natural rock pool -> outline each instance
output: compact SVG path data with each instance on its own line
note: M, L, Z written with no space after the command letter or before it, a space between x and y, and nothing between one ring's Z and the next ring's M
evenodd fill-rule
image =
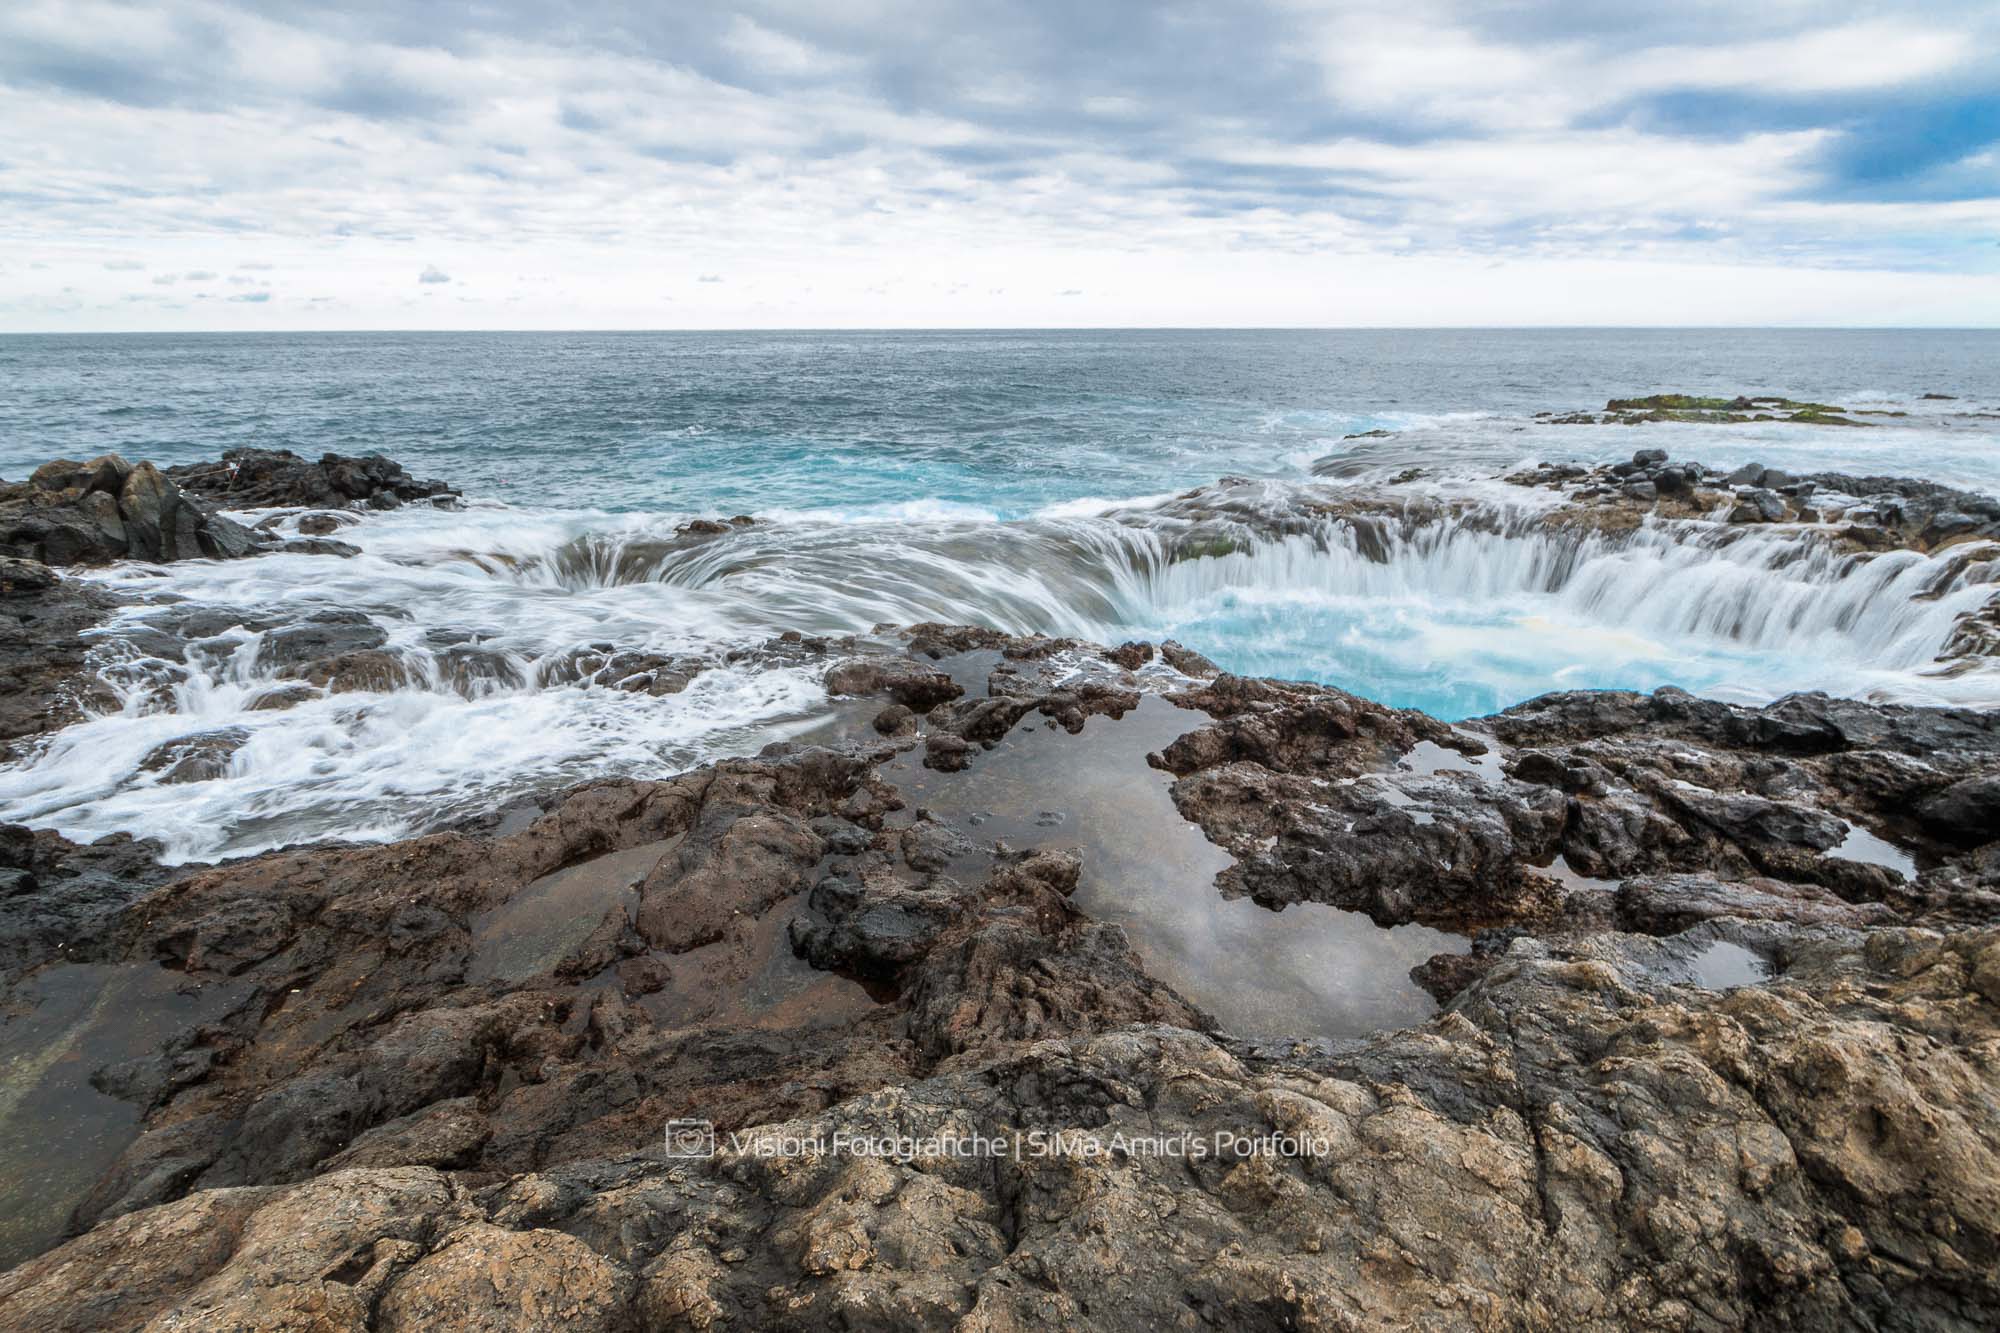
M883 769L913 810L925 810L984 849L999 841L1018 851L1045 846L1081 848L1084 871L1072 901L1090 917L1122 926L1149 971L1213 1014L1226 1030L1253 1036L1352 1036L1420 1021L1436 1010L1435 1002L1409 979L1408 970L1435 954L1463 950L1462 938L1419 925L1379 928L1364 914L1307 902L1272 911L1244 898L1224 899L1214 880L1232 861L1173 806L1170 775L1148 766L1146 758L1206 719L1150 694L1122 718L1094 717L1077 736L1048 721L1025 721L960 774L923 768L915 749ZM967 863L992 859L981 850L964 856ZM976 864L952 867L975 879Z

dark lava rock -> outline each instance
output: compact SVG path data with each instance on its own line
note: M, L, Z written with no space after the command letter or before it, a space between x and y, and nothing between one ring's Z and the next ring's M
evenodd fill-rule
M1695 470L1683 467L1666 467L1653 474L1652 481L1658 494L1679 496L1691 494L1700 475Z
M351 558L360 554L360 548L348 543L320 538L295 538L282 541L274 546L268 546L262 549L271 552Z
M1221 674L1220 668L1207 657L1172 640L1168 640L1161 644L1159 649L1160 657L1166 664L1185 675L1198 679L1212 679Z
M11 762L19 756L21 741L62 727L79 718L86 703L113 708L116 700L84 672L90 647L81 634L99 624L121 600L106 589L61 576L41 562L0 556L0 762Z
M632 650L621 650L610 644L597 644L540 661L536 666L538 683L545 685L577 684L586 688L606 688L658 697L681 693L710 663L704 659L688 655L668 655Z
M1965 778L1921 802L1917 808L1918 816L1928 828L1956 842L1982 844L2000 838L2000 774L1987 773Z
M119 834L80 846L48 830L32 830L22 825L0 825L0 871L8 875L13 887L0 895L0 982L10 982L23 971L55 961L88 962L118 953L109 933L112 919L136 898L171 875L157 863L158 844Z
M1719 918L1777 921L1857 927L1898 923L1898 914L1882 903L1850 904L1830 891L1813 886L1755 877L1741 881L1723 881L1705 873L1638 877L1623 881L1617 892L1617 912L1622 928L1658 935L1673 935L1703 921Z
M194 558L236 558L256 550L256 536L239 524L205 509L151 463L130 464L114 454L83 463L60 460L39 467L28 482L0 487L0 552L50 565L101 564L126 558L160 562Z
M900 704L892 704L879 712L872 720L874 731L886 736L897 736L915 733L916 727L916 714L907 706Z
M399 464L382 456L348 457L327 452L316 463L290 451L243 448L226 451L220 462L182 465L168 469L168 475L191 493L235 509L301 506L339 509L359 503L381 508L412 501L453 502L459 493L443 481L413 479Z
M1739 523L1778 522L1786 518L1788 510L1785 500L1774 491L1760 487L1751 487L1738 492L1738 503L1729 516L1729 521Z

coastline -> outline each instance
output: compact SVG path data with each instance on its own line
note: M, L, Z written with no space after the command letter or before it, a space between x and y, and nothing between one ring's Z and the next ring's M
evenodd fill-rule
M2000 1304L2000 1132L1987 1053L2000 1027L2000 716L1803 694L1750 708L1673 691L1568 691L1453 723L1325 687L1227 674L1188 648L920 623L865 635L775 634L755 650L833 696L816 726L751 757L517 795L413 838L301 846L170 870L146 842L9 831L0 927L17 1012L48 1018L10 1068L50 1069L60 1115L98 1115L97 1147L19 1228L0 1316L23 1327L126 1327L158 1315L264 1324L314 1313L337 1326L466 1318L493 1301L594 1326L735 1319L809 1327L833 1315L896 1324L1049 1319L1159 1326L1192 1309L1216 1319L1630 1322L1698 1309L1722 1325L1776 1309L1800 1324L1908 1316L1973 1321ZM1994 518L1939 487L1843 489L1852 479L1680 476L1668 458L1512 483L1548 497L1536 530L1618 537L1679 503L1736 546L1780 532L1864 561L1885 550L1933 561L1993 539ZM293 684L328 696L408 682L407 654L352 620L255 630ZM1273 963L1285 948L1334 950L1321 963L1405 955L1427 995L1332 1036L1285 1029L1285 1013L1350 1011ZM611 644L554 684L653 699L681 695L712 666ZM311 491L339 467L296 460L294 490L254 492L294 511L248 544L328 543L277 557L340 563L344 522L313 535L301 520L365 496ZM1223 481L1179 497L1190 561L1209 558L1255 487ZM1393 491L1311 514L1381 543L1435 520ZM1116 1150L960 1156L937 1148L968 1134L1012 1145L1029 1134L1123 1140ZM1134 1143L1290 1136L1331 1150L1170 1155ZM915 1155L763 1151L764 1142L924 1142ZM1984 669L1991 609L1968 617L1944 669ZM721 1137L713 1156L669 1157L668 1121L706 1121ZM512 668L476 643L439 643L472 683ZM1118 890L1151 870L1173 893L1121 921ZM183 472L203 525L230 481ZM56 656L31 689L73 688L74 658ZM161 1011L171 1032L125 1032L131 1007ZM28 570L8 596L66 595ZM735 540L727 520L669 541ZM58 726L71 715L39 705L21 726ZM201 748L161 759L213 772Z

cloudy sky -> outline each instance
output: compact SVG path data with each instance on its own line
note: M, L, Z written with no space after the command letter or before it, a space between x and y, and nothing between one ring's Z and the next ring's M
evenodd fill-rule
M2000 324L2000 4L1904 4L1417 0L1162 4L1100 0L783 0L733 5L610 0L310 6L271 0L10 0L0 8L0 330L219 328L1549 324L1557 323Z

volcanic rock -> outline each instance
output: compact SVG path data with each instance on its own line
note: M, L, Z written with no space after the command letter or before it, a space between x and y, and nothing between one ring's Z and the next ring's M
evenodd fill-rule
M830 1326L1830 1327L1986 1325L2000 1312L2000 1113L1990 1054L2000 1035L2000 831L1977 824L2000 738L1990 715L1799 696L1751 709L1672 692L1565 692L1457 726L1320 687L1222 676L1179 685L1186 730L1157 749L1177 806L1230 856L1215 891L1480 930L1471 949L1421 967L1445 1011L1365 1038L1235 1035L1152 970L1123 928L1078 906L1098 838L1148 831L1063 829L1035 847L986 846L906 801L883 772L922 773L906 739L784 747L657 781L599 781L535 802L524 818L376 846L312 845L168 874L143 845L0 830L0 934L15 1006L68 959L211 991L216 1006L147 1059L97 1071L132 1135L77 1201L70 1239L43 1236L0 1281L5 1327ZM951 697L925 715L927 752L957 746L971 795L1015 726L1054 724L1078 747L1130 725L1136 692L1051 670L1036 641L928 626L920 640L1019 665L987 698ZM669 1155L667 1121L709 1122L713 1153ZM1914 872L1856 860L1852 829L1867 828ZM993 659L943 652L938 672L971 679Z
M83 464L61 459L41 466L26 483L0 486L0 552L50 565L100 564L123 559L162 561L207 557L232 558L251 554L256 547L255 535L237 523L205 510L151 463L131 464L113 454Z
M225 451L221 462L179 465L168 469L166 474L191 493L236 510L285 506L337 509L359 504L382 509L417 500L450 505L458 496L457 490L443 481L414 479L398 464L378 454L355 458L327 452L316 463L287 450L242 448Z

